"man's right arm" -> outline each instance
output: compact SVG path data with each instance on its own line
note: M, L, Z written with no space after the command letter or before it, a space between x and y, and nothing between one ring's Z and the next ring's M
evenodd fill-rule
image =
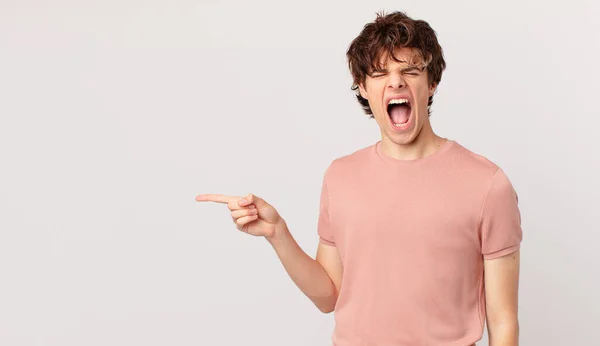
M297 243L291 234L284 220L282 218L274 234L270 237L265 237L273 247L285 269L294 282L305 295L324 313L328 313L334 310L340 288L343 268L336 246L330 246L319 242L316 256L316 260L306 254Z

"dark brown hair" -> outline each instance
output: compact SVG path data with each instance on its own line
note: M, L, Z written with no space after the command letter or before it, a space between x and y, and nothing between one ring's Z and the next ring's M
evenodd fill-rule
M423 67L427 67L428 85L438 85L441 79L442 73L446 66L442 49L437 40L436 32L425 21L412 19L403 12L396 11L386 15L382 10L373 22L366 24L360 34L351 43L346 53L349 68L353 78L353 83L351 90L356 91L356 97L366 114L373 118L371 109L367 99L363 98L357 90L359 84L364 84L366 77L370 72L379 67L381 55L386 54L397 62L398 60L394 55L394 49L401 47L414 48L415 56ZM433 95L428 99L428 114L430 115L430 107L433 102Z

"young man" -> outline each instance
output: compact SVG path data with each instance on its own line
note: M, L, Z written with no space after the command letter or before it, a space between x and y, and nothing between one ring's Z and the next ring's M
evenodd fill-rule
M368 24L350 46L347 55L358 100L366 113L379 124L381 141L334 160L325 171L321 192L318 225L319 244L315 260L302 251L293 238L283 218L264 200L251 194L243 198L211 194L198 196L197 200L227 203L238 229L256 236L264 236L272 245L291 278L322 312L334 312L336 324L332 339L334 346L448 345L457 346L473 345L481 339L486 318L491 346L518 346L518 302L519 253L522 234L517 195L505 173L493 162L468 150L457 142L434 134L429 120L431 103L446 64L434 30L424 21L414 20L399 11L387 15L379 14L374 22Z

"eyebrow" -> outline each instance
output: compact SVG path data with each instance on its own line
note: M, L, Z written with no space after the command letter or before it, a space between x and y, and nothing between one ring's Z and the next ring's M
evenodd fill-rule
M415 70L421 71L421 68L415 65L411 65L411 66L406 67L402 69L401 68L401 72L403 72Z

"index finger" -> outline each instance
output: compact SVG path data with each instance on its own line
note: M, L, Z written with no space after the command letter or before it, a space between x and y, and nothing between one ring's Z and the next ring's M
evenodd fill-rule
M196 201L210 201L220 203L226 203L224 204L231 202L236 201L242 198L242 197L231 196L219 194L202 194L197 196L196 197Z

